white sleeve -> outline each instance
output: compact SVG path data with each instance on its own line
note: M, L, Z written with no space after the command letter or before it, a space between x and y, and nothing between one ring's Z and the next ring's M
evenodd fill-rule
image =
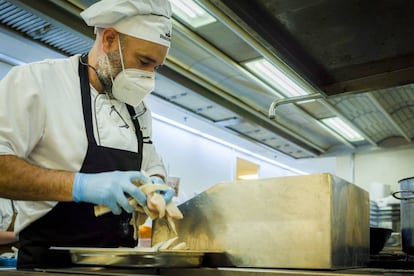
M142 163L141 170L145 171L148 175L155 175L155 174L163 176L166 178L167 176L166 170L162 159L160 155L158 154L154 145L152 142L152 118L151 113L147 105L146 107L147 111L140 117L139 116L139 121L143 136L144 140L143 149L143 159ZM152 143L144 143L150 141Z
M14 213L14 211L12 205L12 201L8 199L2 198L0 198L0 220L1 218L0 226L0 230L3 231L7 231L10 226L13 219Z
M25 65L12 68L8 74L0 81L0 155L9 154L24 158L28 156L37 143L41 138L43 134L45 113L42 107L42 98L41 91L38 80L37 81L31 66Z

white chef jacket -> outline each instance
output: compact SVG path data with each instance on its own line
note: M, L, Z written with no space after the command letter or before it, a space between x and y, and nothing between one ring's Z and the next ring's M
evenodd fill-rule
M88 145L83 116L78 69L79 54L70 58L47 60L15 67L0 81L0 155L14 155L24 159L33 164L52 169L72 171L79 171L85 157ZM127 109L123 103L110 98L105 94L99 94L91 85L91 98L95 139L98 145L137 152L138 146L134 127ZM18 233L33 221L43 216L55 206L58 202L46 201L15 201L19 211L15 223L15 232ZM143 143L143 159L141 169L151 175L155 174L166 175L165 168L161 158L157 153L153 144ZM139 117L140 126L144 137L151 137L152 127L152 119L148 107L143 103L136 108L137 114L147 111ZM113 105L121 116L110 109ZM125 121L129 127L125 127Z
M0 231L7 231L9 228L12 222L15 210L14 211L13 205L11 200L3 198L0 198Z

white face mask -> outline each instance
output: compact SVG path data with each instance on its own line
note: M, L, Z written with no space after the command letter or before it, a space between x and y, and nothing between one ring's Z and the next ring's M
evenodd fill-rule
M115 99L130 105L136 108L150 92L152 92L155 86L155 73L153 72L136 69L125 69L124 65L123 60L119 38L118 35L118 40L119 50L122 67L122 71L117 75L113 81L112 89L112 93Z

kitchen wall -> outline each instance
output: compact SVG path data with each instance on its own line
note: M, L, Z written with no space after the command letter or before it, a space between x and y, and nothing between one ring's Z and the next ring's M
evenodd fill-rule
M395 191L399 189L398 181L405 178L414 176L414 149L405 148L397 150L377 151L337 157L336 164L336 171L337 175L354 183L370 192L380 195L382 191L383 196L389 195L390 192ZM381 187L385 184L385 188Z

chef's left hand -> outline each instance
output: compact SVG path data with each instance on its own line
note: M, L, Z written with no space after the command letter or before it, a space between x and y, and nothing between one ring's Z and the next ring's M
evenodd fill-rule
M175 191L174 190L170 188L170 189L163 191L159 191L159 192L164 198L166 204L168 204L172 199L175 193ZM161 177L157 176L151 176L150 178L152 183L155 184L161 184L165 185L165 183L163 179Z
M163 179L161 177L157 176L150 176L150 179L153 184L164 184L165 186L165 183Z

